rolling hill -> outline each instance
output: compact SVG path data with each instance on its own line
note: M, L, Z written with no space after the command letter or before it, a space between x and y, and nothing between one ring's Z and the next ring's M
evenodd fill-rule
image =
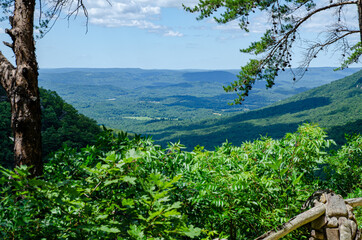
M168 142L174 142L179 140L188 147L192 148L198 144L203 145L208 149L212 150L214 146L221 145L226 139L236 145L238 145L245 141L256 139L266 135L275 138L280 138L287 132L294 132L301 123L306 122L318 123L321 127L325 128L331 138L335 139L338 144L344 143L344 134L362 133L362 70L350 76L344 78L299 94L264 108L239 114L226 118L208 120L167 128L161 131L150 133L158 142L164 145Z

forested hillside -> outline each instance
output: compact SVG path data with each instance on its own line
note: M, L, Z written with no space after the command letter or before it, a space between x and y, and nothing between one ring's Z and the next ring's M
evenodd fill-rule
M352 75L323 86L304 92L268 107L217 120L207 120L168 128L150 133L155 139L164 144L170 141L174 142L179 140L188 147L192 148L201 143L209 149L213 149L215 145L219 145L227 139L235 145L238 145L245 141L249 141L266 135L276 138L280 138L287 132L291 132L296 130L298 125L304 122L309 122L318 123L321 127L325 128L330 137L334 139L339 144L344 143L344 134L362 133L362 70Z
M84 147L95 142L96 135L101 131L99 127L95 121L81 114L73 107L62 99L56 92L44 89L40 89L42 116L42 134L43 156L45 157L50 153L59 149L65 144L71 147ZM7 101L7 98L2 88L0 88L0 164L7 167L11 167L13 164L13 145L12 134L10 126L10 105Z

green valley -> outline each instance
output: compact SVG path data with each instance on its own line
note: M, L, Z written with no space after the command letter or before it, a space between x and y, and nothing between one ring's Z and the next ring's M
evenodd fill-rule
M263 135L267 135L279 138L289 131L295 131L298 125L304 122L316 122L327 128L330 133L338 137L337 141L342 142L344 136L337 128L350 128L353 133L361 118L360 111L361 104L356 100L361 96L352 83L359 75L355 75L344 80L327 85L333 81L357 72L359 69L347 69L335 72L332 68L311 68L300 81L293 82L291 71L282 72L273 88L266 91L264 83L257 83L252 92L243 105L233 106L227 105L235 98L236 94L227 94L223 91L222 86L236 80L237 70L217 71L183 70L102 69L45 69L40 71L40 85L56 91L80 112L96 120L101 125L128 132L152 136L156 141L164 146L170 141L174 142L179 140L191 149L198 144L203 144L210 150L227 139L235 144L240 144L244 141L255 139ZM320 88L312 89L324 85Z

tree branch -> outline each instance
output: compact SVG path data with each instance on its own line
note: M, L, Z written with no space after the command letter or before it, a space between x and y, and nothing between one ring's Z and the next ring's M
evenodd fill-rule
M36 37L41 38L49 32L53 27L55 23L62 13L67 12L65 16L69 20L71 16L77 17L80 11L83 11L83 13L86 18L86 28L88 32L88 12L86 6L82 0L53 0L54 4L50 7L48 9L44 9L43 5L40 4L39 27L42 33ZM104 0L107 2L111 5L110 0ZM42 16L46 17L43 20ZM65 8L68 6L67 10Z
M303 17L291 31L295 30L303 23L317 13L331 8L339 7L344 5L357 4L357 1L349 1L347 2L342 2L333 4L323 7L317 9L307 15L308 16Z
M347 199L345 201L346 205L347 204L353 207L362 207L362 197L359 198Z
M357 4L357 1L347 1L349 2L344 2L332 4L324 7L319 8L310 13L306 16L299 20L296 25L281 38L274 46L270 51L270 52L263 62L264 63L268 62L269 59L274 55L276 51L281 45L286 44L289 37L292 33L296 32L301 25L311 17L319 12L332 8L339 7L345 5L353 4ZM265 66L265 64L261 65L264 66Z
M3 41L3 44L8 47L12 49L14 48L14 45L10 43Z
M0 50L0 83L6 91L8 93L10 89L12 82L15 76L15 73L16 69L8 60L2 53Z
M309 48L306 55L304 63L302 66L304 65L304 67L309 66L310 63L316 55L326 47L327 47L342 39L343 39L349 35L357 33L359 33L359 31L348 31L348 32L344 34L339 36L335 34L335 35L329 38L326 42L322 43L317 43L310 47Z

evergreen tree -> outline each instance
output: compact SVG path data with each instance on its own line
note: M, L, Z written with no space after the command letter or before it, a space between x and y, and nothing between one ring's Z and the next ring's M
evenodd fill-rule
M291 68L292 54L292 50L295 44L299 39L302 43L305 41L299 33L301 28L305 25L308 20L315 16L330 10L336 11L331 17L335 20L325 29L320 29L320 33L325 33L317 35L322 39L317 38L312 42L308 42L306 46L305 59L300 67L301 71L294 73L294 80L303 76L308 67L313 59L317 57L320 52L328 50L329 47L339 44L337 48L341 51L342 58L343 58L340 69L346 68L351 64L358 61L362 52L362 46L360 42L351 46L348 40L350 35L359 34L359 38L362 39L362 0L331 0L327 3L318 3L312 0L289 0L285 1L275 0L263 0L259 1L245 0L201 0L194 8L183 6L187 11L200 13L199 20L213 16L217 23L224 24L234 20L239 20L239 25L242 30L249 31L250 19L251 15L260 14L269 15L272 24L266 31L259 41L251 43L249 47L240 52L263 56L258 59L251 59L246 65L242 67L238 76L239 80L232 83L223 89L228 92L239 91L238 98L234 100L235 104L241 104L249 93L256 80L265 80L267 88L271 88L279 71L283 71L287 68ZM357 7L353 10L357 13L358 29L349 23L343 21L344 10L350 12L353 6Z

